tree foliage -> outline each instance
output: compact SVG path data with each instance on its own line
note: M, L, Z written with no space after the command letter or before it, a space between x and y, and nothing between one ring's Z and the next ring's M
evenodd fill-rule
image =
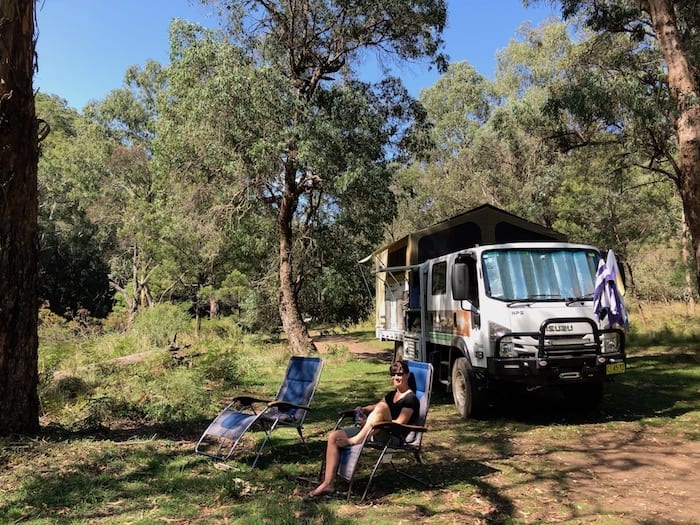
M90 216L91 191L85 175L90 172L88 166L101 164L102 149L89 140L86 119L68 107L66 101L56 96L49 96L39 93L36 98L37 116L50 126L51 132L43 142L39 162L39 297L48 303L51 309L60 315L76 316L79 310L97 317L105 317L112 309L112 296L108 281L109 267L105 259L109 241Z
M613 113L627 117L620 124L621 134L634 142L641 157L641 168L666 177L674 183L681 198L685 223L693 249L696 291L700 289L700 83L698 76L700 65L700 35L698 31L699 16L696 1L646 0L627 1L619 0L592 1L588 0L562 0L562 13L566 18L579 14L596 35L590 40L594 45L605 46L622 42L622 52L612 74L626 89L610 95L599 89L603 104L596 104L608 114Z
M639 260L649 244L669 241L679 234L680 218L679 202L674 197L672 184L659 173L646 168L649 159L643 147L645 135L634 130L646 123L656 122L656 138L672 137L672 130L663 125L668 105L649 96L650 88L641 82L633 91L628 78L618 72L625 59L625 41L600 46L592 34L562 22L552 21L538 28L523 26L518 35L499 55L495 81L488 81L465 63L453 64L447 74L420 96L432 125L430 145L401 172L403 202L395 227L398 236L456 214L485 201L568 234L572 240L614 249L627 261Z
M309 349L304 319L344 323L364 319L371 303L357 262L383 243L486 202L567 233L574 240L616 249L634 270L652 246L675 246L682 234L682 201L674 194L684 187L678 169L677 108L650 22L641 4L568 2L563 6L581 17L522 29L499 55L495 78L490 81L466 62L451 64L440 79L413 101L397 80L387 76L372 84L359 80L363 62L373 51L385 59L427 61L443 68L441 31L445 21L444 2L332 2L320 1L262 2L252 1L211 1L221 9L226 30L209 30L177 20L171 28L171 63L165 66L152 62L126 70L125 85L78 114L57 97L37 96L37 108L54 131L45 142L40 165L40 291L56 311L76 313L80 307L100 316L110 308L114 289L118 308L124 307L131 317L160 301L186 302L195 317L231 313L249 330L274 330L282 323L297 351ZM681 2L678 28L693 50L695 22ZM679 297L677 277L663 297ZM640 290L659 291L635 274ZM603 30L605 24L625 31Z
M226 1L215 2L228 16L228 33L218 36L185 27L174 36L172 91L178 122L194 129L190 137L207 137L207 148L215 143L217 164L211 167L201 153L204 144L196 140L184 161L196 173L230 183L236 206L254 201L253 206L266 212L275 225L277 236L280 319L293 350L300 353L313 348L305 324L300 298L310 277L323 271L329 255L318 252L325 245L319 236L339 227L346 213L369 234L383 222L358 221L368 214L353 214L359 192L353 188L363 188L364 210L390 210L390 148L401 147L396 139L407 126L412 107L404 89L389 80L375 87L351 79L362 53L368 48L404 59L431 58L442 64L440 35L445 22L446 8L443 1L399 2L388 0L377 2L352 1L342 2L295 0L290 2ZM344 237L347 244L359 237ZM194 120L206 113L206 120Z

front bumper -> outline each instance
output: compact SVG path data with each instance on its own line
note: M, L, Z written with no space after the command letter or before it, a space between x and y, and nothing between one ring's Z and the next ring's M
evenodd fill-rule
M578 318L569 319L551 319L543 322L539 332L531 333L513 333L502 336L496 341L495 348L499 349L501 340L508 338L518 350L527 355L506 358L494 357L488 359L488 370L490 378L503 381L523 383L532 386L558 385L575 382L586 382L601 381L626 371L626 361L624 333L618 329L599 329L591 320ZM568 323L589 327L583 332L563 335L547 330L553 324ZM620 343L616 351L603 351L603 335L614 331Z
M518 358L504 359L491 358L488 362L489 376L497 380L522 383L535 386L557 385L575 382L601 381L609 377L623 373L626 369L626 363L624 354L608 354L599 358L595 356L587 357L572 357L568 359L559 358L547 360L541 359L522 359Z

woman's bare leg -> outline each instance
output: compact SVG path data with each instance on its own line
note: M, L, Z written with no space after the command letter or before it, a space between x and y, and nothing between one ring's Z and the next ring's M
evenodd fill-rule
M329 493L334 491L334 478L339 464L340 456L340 448L348 446L348 439L345 431L341 429L330 432L327 444L324 479L320 485L310 492L309 496L316 496L325 493Z
M374 425L383 422L391 421L391 415L388 406L383 402L379 402L369 415L365 423L360 432L351 438L348 437L344 430L336 430L330 433L327 442L324 480L308 495L314 497L324 493L329 493L334 491L334 481L340 458L340 449L346 447L361 443Z
M391 414L388 405L384 402L379 402L368 416L364 426L362 428L359 433L347 440L348 445L350 446L362 443L366 436L371 430L373 426L379 423L391 421Z

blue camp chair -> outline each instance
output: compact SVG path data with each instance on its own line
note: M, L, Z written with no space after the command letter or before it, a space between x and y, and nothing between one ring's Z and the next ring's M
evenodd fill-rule
M372 449L379 452L360 501L364 501L377 471L385 457L397 473L423 484L427 483L403 470L398 469L393 460L394 456L407 453L412 454L417 464L422 464L421 454L423 434L429 429L425 426L429 407L433 374L433 365L428 363L409 361L409 384L419 400L419 414L415 425L403 425L391 422L376 425L362 443L342 449L337 475L349 482L348 495L349 500L359 461L364 450ZM341 413L334 429L344 427L343 422L354 415L354 411L350 410ZM374 436L381 435L381 439Z
M217 416L205 431L195 447L197 453L223 460L229 459L247 431L262 430L265 434L251 468L254 468L266 444L270 441L271 433L278 427L291 427L296 429L303 444L309 451L302 432L303 423L318 384L323 366L323 360L318 357L293 356L290 360L283 380L273 401L249 396L237 396Z

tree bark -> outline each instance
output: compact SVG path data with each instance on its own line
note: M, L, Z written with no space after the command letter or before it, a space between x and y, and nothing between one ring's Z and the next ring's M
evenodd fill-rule
M690 272L690 261L691 259L689 247L689 239L687 222L684 215L680 240L681 246L682 259L684 271L685 283L684 297L687 307L688 315L695 316L696 306L695 296L693 292L692 278Z
M676 122L676 129L679 151L677 166L679 191L681 198L693 249L695 265L696 288L700 294L700 102L695 73L695 65L690 63L689 56L679 33L672 0L648 0L646 4L652 21L661 52L668 69L668 81L671 94L676 103L678 111L678 118Z
M35 15L35 0L0 0L0 343L0 434L31 434L39 431L38 368L38 336L37 257L38 253L37 196L38 130L35 112L33 86L35 47L34 31Z
M297 205L298 197L295 191L295 175L293 166L287 164L286 169L286 177L285 190L281 200L278 215L278 226L280 243L279 252L279 271L280 287L278 297L278 307L281 320L292 353L297 354L315 353L316 348L309 334L298 307L298 285L294 276L293 259L293 218Z

